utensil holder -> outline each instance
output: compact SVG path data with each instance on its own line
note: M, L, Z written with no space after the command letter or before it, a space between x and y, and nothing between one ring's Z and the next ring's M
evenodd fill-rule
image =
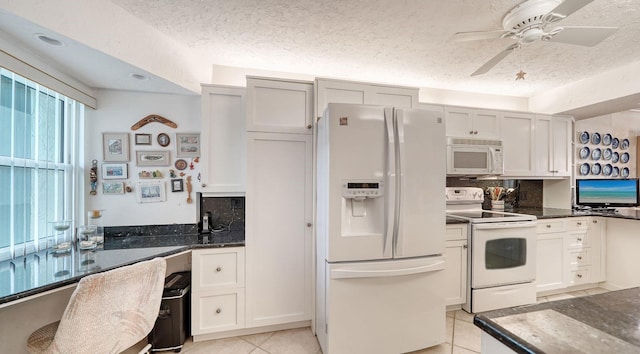
M502 200L492 200L491 203L491 209L496 210L504 210L504 201Z

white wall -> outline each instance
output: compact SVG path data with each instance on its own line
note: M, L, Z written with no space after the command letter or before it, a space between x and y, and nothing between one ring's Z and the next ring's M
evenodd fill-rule
M192 176L193 188L191 195L195 202L187 204L186 183L184 192L171 193L169 169L179 172L173 165L176 159L175 148L175 133L201 132L200 97L178 95L109 90L96 90L98 101L98 110L87 109L85 116L85 170L83 174L85 178L85 206L87 210L104 209L104 226L110 226L170 224L175 223L196 223L195 193L198 189L199 163L194 164L196 169L182 171ZM102 195L102 184L101 167L103 160L102 132L129 132L130 159L128 163L129 177L125 182L134 188L134 192L121 195ZM136 200L136 183L140 181L138 173L142 170L159 170L163 173L167 198L165 202L138 204ZM171 166L161 167L137 167L135 150L170 150ZM171 120L178 125L177 130L159 123L151 123L135 131L131 131L131 126L149 114L158 114ZM98 161L98 182L97 195L89 196L88 171L94 158ZM134 133L152 134L152 145L135 145ZM163 148L157 144L156 138L159 133L167 133L172 140L169 146ZM190 158L185 158L186 162L191 162Z

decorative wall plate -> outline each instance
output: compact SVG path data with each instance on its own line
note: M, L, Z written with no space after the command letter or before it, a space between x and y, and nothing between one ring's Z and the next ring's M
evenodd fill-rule
M626 167L624 167L621 172L621 177L625 178L629 177L630 172L628 168Z
M591 158L596 161L600 159L602 152L600 148L595 148L597 149L593 149L591 153Z
M617 149L619 147L619 143L620 143L618 138L613 138L612 141L612 147L613 149Z
M620 156L620 159L621 163L626 163L628 162L630 157L628 152L627 154L626 152L624 153Z
M599 133L593 133L591 136L591 143L595 145L601 144L600 143L601 141L601 137Z
M612 170L612 175L610 176L614 177L618 177L620 173L619 167L615 166L614 166Z
M607 133L608 134L603 135L602 140L602 144L606 146L610 145L612 141L612 137L611 134Z
M186 161L182 159L179 159L175 161L175 166L178 170L182 170L186 169L188 165Z
M607 148L603 150L603 159L606 160L610 160L612 157L612 153L613 151L609 148Z
M579 150L579 157L582 159L587 159L590 155L590 151L589 147L585 146Z
M611 164L607 164L603 167L602 174L605 176L610 176L612 172L613 168Z
M629 145L630 143L628 139L623 139L621 143L620 148L623 150L625 150L629 148Z
M587 144L589 142L590 138L590 134L587 132L585 131L580 134L579 141L583 144Z
M598 163L594 163L591 168L591 173L594 175L599 175L602 169L600 164Z
M618 152L613 152L612 157L612 161L613 163L617 163L619 160L620 156Z
M587 175L590 173L591 167L589 163L583 163L580 167L580 174L583 175Z

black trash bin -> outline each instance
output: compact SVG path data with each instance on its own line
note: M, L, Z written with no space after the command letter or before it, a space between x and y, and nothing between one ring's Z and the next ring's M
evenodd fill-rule
M190 298L189 294L191 278L191 271L173 273L166 278L164 288L159 314L154 327L148 337L148 341L152 346L152 351L161 351L172 350L177 353L180 352L186 339L190 334Z

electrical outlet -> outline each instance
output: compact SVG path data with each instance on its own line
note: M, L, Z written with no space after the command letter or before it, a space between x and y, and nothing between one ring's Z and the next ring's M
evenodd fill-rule
M245 208L244 207L244 198L232 198L230 199L232 208L241 209Z

